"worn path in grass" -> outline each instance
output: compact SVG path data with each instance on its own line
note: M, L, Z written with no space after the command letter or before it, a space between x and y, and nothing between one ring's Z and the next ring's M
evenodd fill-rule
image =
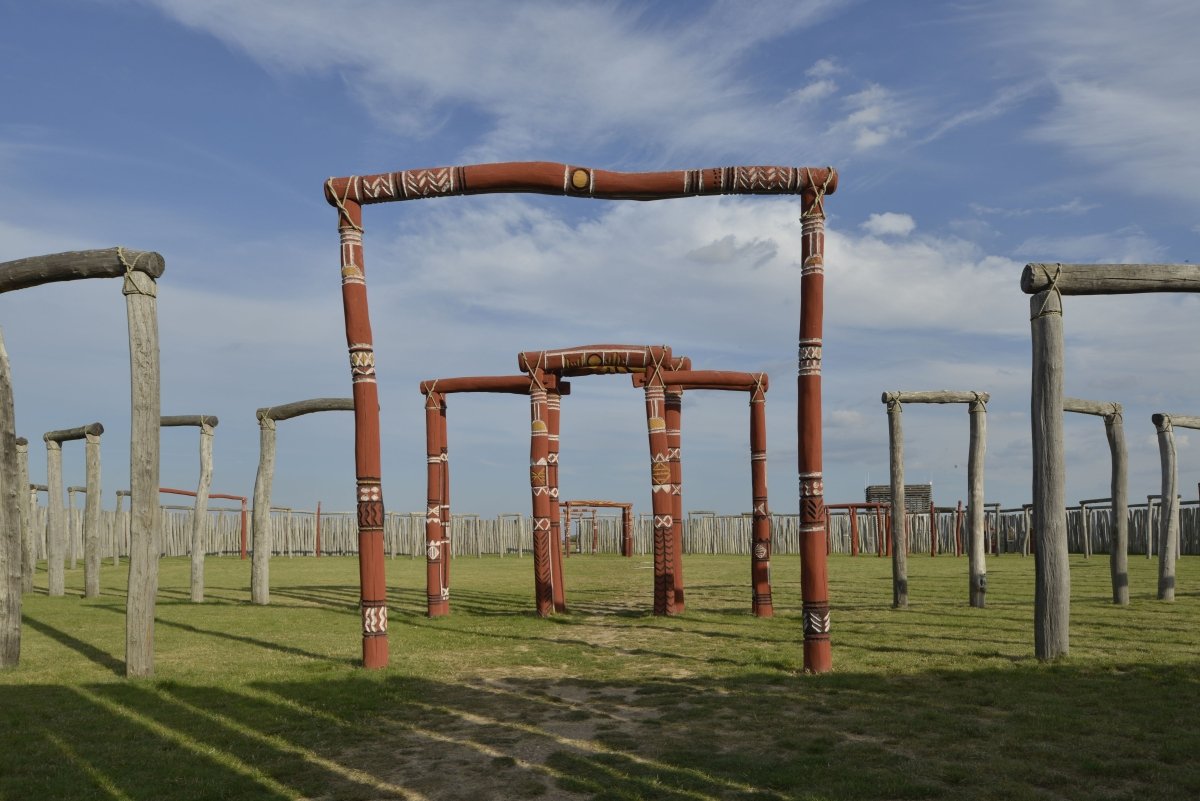
M1073 559L1072 657L1047 666L1032 660L1032 559L1004 557L989 562L989 609L968 608L965 559L910 557L910 610L890 610L890 564L874 557L831 558L835 673L819 677L800 675L799 562L775 559L776 618L762 621L749 616L748 560L732 557L687 558L688 612L677 619L652 618L650 560L575 556L566 562L570 613L542 621L533 616L531 560L456 558L453 568L453 615L433 621L422 616L424 562L389 560L392 665L371 674L358 669L357 563L350 558L273 559L271 607L249 605L249 564L228 558L208 560L208 603L188 603L186 559L163 560L158 612L156 680L123 680L123 569L105 568L101 598L81 599L82 571L68 571L68 597L48 598L39 571L39 592L26 597L22 666L0 675L0 799L478 799L482 798L845 799L933 798L1142 799L1200 797L1200 673L1200 592L1188 588L1200 559L1183 558L1176 603L1153 601L1155 563L1132 557L1131 607L1111 607L1105 558Z

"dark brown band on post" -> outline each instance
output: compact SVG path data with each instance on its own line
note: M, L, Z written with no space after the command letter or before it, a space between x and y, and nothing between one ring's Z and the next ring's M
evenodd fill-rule
M351 201L359 205L427 198L492 193L535 193L619 200L654 200L694 196L737 194L756 195L796 195L818 190L831 195L837 188L837 173L832 167L738 166L656 172L617 172L551 162L507 162L486 164L404 170L371 175L330 178L325 185L326 200L332 205Z

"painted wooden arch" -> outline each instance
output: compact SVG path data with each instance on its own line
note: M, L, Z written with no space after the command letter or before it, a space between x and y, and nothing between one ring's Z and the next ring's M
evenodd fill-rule
M395 171L368 175L329 178L324 185L325 200L337 208L345 331L355 400L356 475L360 486L370 490L359 497L359 545L363 608L363 666L373 669L387 664L386 632L368 631L365 610L386 605L385 597L367 598L368 587L383 586L383 522L377 380L364 265L362 207L369 204L453 195L529 192L614 200L651 200L708 195L799 195L802 225L798 397L798 461L801 502L802 580L805 609L804 669L815 672L831 670L821 447L821 340L823 327L824 197L837 190L838 178L833 167L745 166L635 173L617 172L552 162L514 162Z
M622 518L622 529L621 554L625 557L632 557L634 548L633 537L633 524L632 503L624 502L597 500L575 500L561 502L561 506L565 507L567 516L566 525L569 529L573 508L589 508L593 509L616 508L621 510ZM570 552L570 545L569 536L564 540L567 556Z
M751 590L751 610L757 617L773 617L773 604L770 580L771 522L768 500L766 460L767 453L765 404L769 383L767 374L730 371L707 371L679 370L662 372L661 377L669 392L681 396L685 390L710 390L744 392L749 394L750 418L749 442L750 450L752 505ZM676 484L677 508L682 508L682 478L680 470ZM632 379L635 386L645 383L648 377L636 374ZM675 559L682 561L682 537L675 551ZM675 450L678 455L679 447L678 441Z
M418 388L425 397L427 462L426 549L427 566L426 577L427 614L432 618L450 613L450 563L452 556L449 467L446 395L460 393L492 393L525 395L530 397L531 408L537 403L535 396L540 392L546 393L546 403L570 393L570 385L553 374L456 377L422 381ZM552 525L550 538L534 548L535 597L539 615L545 616L554 611L567 611L560 550L551 546L557 539ZM558 495L557 474L547 469L542 474L530 473L534 520L545 501L552 519ZM547 422L546 436L553 439L557 450L557 417ZM536 429L531 434L531 450L536 443L538 433ZM544 487L547 499L539 498Z

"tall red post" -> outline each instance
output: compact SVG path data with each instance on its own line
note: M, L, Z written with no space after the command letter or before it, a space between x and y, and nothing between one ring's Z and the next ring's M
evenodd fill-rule
M669 464L667 428L665 417L665 386L661 374L666 356L661 347L652 346L647 349L646 383L644 388L651 467L652 510L653 517L654 615L676 615L675 577L673 571L676 563L673 530L673 493L672 472Z
M318 501L316 509L314 543L314 552L316 557L321 557L321 530L320 526L321 522L321 502Z
M622 507L622 555L626 557L632 557L634 548L633 545L633 526L632 505L626 505Z
M961 530L964 510L963 503L960 498L957 505L955 521L955 556L962 556L963 551L962 544Z
M549 486L551 533L551 543L550 554L552 561L553 603L556 612L565 612L567 608L565 598L565 586L563 576L563 563L561 535L561 511L559 503L559 439L561 408L561 396L556 383L547 390L547 414L548 436L547 477Z
M836 173L829 169L824 187L810 186L802 193L802 248L800 318L798 349L798 469L800 506L801 574L804 645L804 670L822 674L832 669L827 564L825 545L823 486L821 368L823 325L824 235L823 194L836 188Z
M539 371L531 372L532 385L530 391L531 415L530 474L533 520L533 558L535 577L535 595L538 616L549 617L554 612L553 581L553 561L551 551L551 510L548 468L549 444L547 417L547 392Z
M349 196L349 186L341 199L335 194L332 179L327 185L327 194L331 194L339 210L342 292L347 344L349 352L355 415L355 450L363 663L365 668L381 668L388 664L386 587L383 542L384 508L381 479L379 404L373 344L368 308L362 245L363 234L361 204Z
M447 598L447 611L449 610L450 564L453 556L454 540L450 501L450 476L448 450L448 425L447 421L448 401L446 394L442 393L440 398L439 433L439 445L441 453L441 529L442 547L440 553L441 585Z
M765 374L759 374L756 386L749 399L750 417L750 451L752 494L752 611L757 617L773 617L773 603L770 578L770 563L772 548L770 512L768 506L765 397Z
M675 612L679 614L685 612L685 594L682 564L683 548L682 472L681 449L681 420L683 389L676 386L666 386L664 394L664 402L667 442L668 463L671 473L670 479L671 485L673 558L672 573L674 577L675 605Z
M855 557L859 555L859 535L857 515L857 506L851 503L848 508L850 520L850 538L851 556Z
M449 588L443 583L443 552L446 546L442 518L444 506L442 494L445 487L443 476L442 421L444 417L444 399L440 392L431 391L426 394L425 413L427 464L427 495L425 532L426 546L426 583L427 613L430 618L449 614Z

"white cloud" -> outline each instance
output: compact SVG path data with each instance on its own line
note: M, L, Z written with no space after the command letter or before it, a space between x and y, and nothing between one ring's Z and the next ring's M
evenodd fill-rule
M876 236L908 236L915 228L915 222L909 214L890 212L871 214L867 221L859 225L870 234Z

